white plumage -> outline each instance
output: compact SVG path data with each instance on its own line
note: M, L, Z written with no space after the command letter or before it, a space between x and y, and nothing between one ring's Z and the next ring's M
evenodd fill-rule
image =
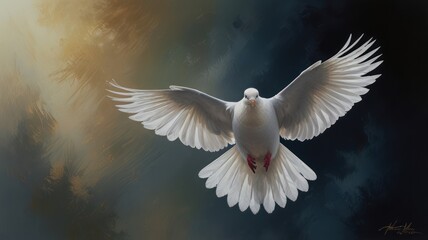
M285 88L272 98L262 98L256 89L250 88L244 92L244 98L238 102L226 102L194 89L176 86L163 90L139 90L122 87L113 81L111 85L119 90L108 90L118 96L110 98L123 104L116 105L121 112L131 113L130 119L141 122L148 129L155 130L156 134L167 137L171 142L179 138L183 144L208 151L217 151L231 144L235 145L200 171L199 177L206 178L206 188L216 188L217 197L226 196L229 207L238 204L240 211L250 208L255 215L262 204L268 213L274 212L275 203L284 208L288 199L295 201L298 195L298 190L305 192L309 189L307 180L316 180L316 174L302 161L280 143L279 135L286 139L303 141L319 135L332 125L352 107L368 90L366 86L372 84L380 75L365 76L371 71L380 65L382 61L376 61L380 55L372 57L379 48L367 52L374 42L370 40L358 47L354 48L363 36L351 43L351 35L343 48L335 55L324 62L319 61L305 70Z

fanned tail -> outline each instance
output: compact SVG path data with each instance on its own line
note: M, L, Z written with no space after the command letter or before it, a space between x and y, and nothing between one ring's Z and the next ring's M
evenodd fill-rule
M235 146L230 149L199 172L199 178L207 178L205 186L209 189L216 187L216 196L221 197L227 195L227 203L231 207L238 204L241 211L245 211L249 207L254 214L257 214L262 203L267 213L272 213L275 207L275 203L284 208L288 199L295 201L298 195L298 190L305 192L308 191L308 184L307 180L315 180L317 174L282 144L281 143L276 157L272 161L267 172L261 166L253 173Z

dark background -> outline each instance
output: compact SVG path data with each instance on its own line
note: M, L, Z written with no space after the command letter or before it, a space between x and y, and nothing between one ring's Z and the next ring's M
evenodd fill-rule
M342 119L320 136L310 142L283 142L320 175L316 182L310 184L310 191L294 203L270 215L262 214L250 222L245 234L259 238L260 228L265 227L272 229L272 238L323 239L426 239L424 235L400 236L389 233L385 238L377 230L383 226L395 221L400 225L412 222L417 231L428 232L426 175L427 161L425 150L427 146L424 136L427 132L428 114L426 91L428 85L424 73L427 66L428 42L428 1L327 1L316 4L308 3L293 11L294 19L282 26L284 15L281 1L260 5L259 10L262 17L261 26L252 42L255 48L263 48L274 39L276 44L272 46L269 71L255 79L255 86L263 95L272 96L285 85L284 78L289 81L307 66L319 59L326 59L338 50L350 32L357 37L364 32L366 40L370 37L376 38L384 63L374 72L383 74L370 88L370 92Z
M30 24L17 24L5 31L9 35L18 28L21 33L31 32L35 35L12 35L10 49L16 49L11 58L13 71L1 73L0 95L0 239L370 239L428 239L427 141L428 105L426 71L428 67L428 1L359 0L293 1L177 1L97 0L89 7L88 1L73 4L65 1L38 0L34 8L36 22L48 31L57 32L58 38L52 37L52 46L45 38L49 35ZM319 60L326 60L343 46L350 33L355 39L364 33L363 41L374 38L384 61L372 74L382 74L359 103L321 135L309 141L282 141L285 145L317 173L319 179L309 183L309 192L300 194L296 202L289 201L284 209L277 207L271 215L262 210L255 216L249 211L242 213L237 207L229 208L225 198L217 199L214 190L207 190L197 172L225 151L210 153L193 149L157 136L115 109L112 102L105 98L105 81L114 78L123 85L141 88L165 88L169 85L182 85L196 88L223 99L238 101L246 87L256 87L264 98L273 96L307 67ZM396 221L400 225L411 223L417 234L384 233L380 228ZM40 56L54 51L53 44L58 48L59 58L54 65ZM28 45L30 54L21 56L20 51Z

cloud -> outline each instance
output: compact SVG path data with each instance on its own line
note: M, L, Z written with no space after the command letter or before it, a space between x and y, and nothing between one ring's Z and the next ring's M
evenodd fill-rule
M381 198L382 189L391 173L390 169L387 165L387 156L386 152L387 142L385 136L386 129L379 125L373 118L369 117L365 121L364 131L368 139L367 143L362 149L347 151L340 151L337 157L350 171L343 177L328 175L321 191L317 191L306 208L299 215L296 225L299 229L299 234L302 238L309 239L321 239L325 238L334 239L358 239L359 224L355 222L354 216L363 210L367 193L377 194ZM380 173L379 169L384 169Z
M356 152L340 152L340 158L344 159L348 168L354 170L342 179L338 178L334 178L334 182L342 193L353 199L358 199L358 194L360 194L360 189L367 186L369 184L373 184L377 181L379 181L384 178L384 175L388 173L389 168L386 161L385 140L385 135L384 130L382 130L374 123L372 118L369 118L365 126L364 131L367 137L368 141L367 145L362 149ZM354 202L355 205L359 205L362 203ZM378 171L383 168L383 173Z

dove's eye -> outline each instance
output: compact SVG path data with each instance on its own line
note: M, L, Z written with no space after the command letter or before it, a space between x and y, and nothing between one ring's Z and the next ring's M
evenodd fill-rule
M248 99L247 95L243 95L246 96L244 97Z

